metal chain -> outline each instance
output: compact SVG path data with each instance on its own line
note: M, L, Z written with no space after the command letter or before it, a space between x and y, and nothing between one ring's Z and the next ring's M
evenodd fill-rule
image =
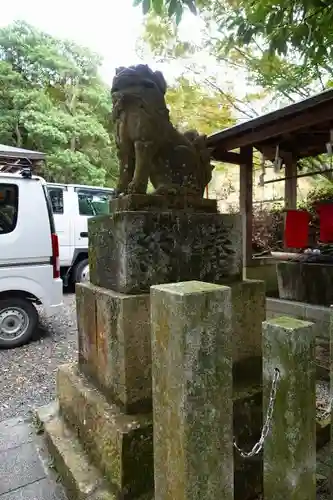
M266 417L265 423L264 423L259 441L254 445L251 451L247 452L239 448L234 438L233 444L236 449L243 458L249 458L259 454L263 447L265 439L270 431L275 402L278 383L280 376L280 372L278 368L275 368L275 371L272 383L268 407Z

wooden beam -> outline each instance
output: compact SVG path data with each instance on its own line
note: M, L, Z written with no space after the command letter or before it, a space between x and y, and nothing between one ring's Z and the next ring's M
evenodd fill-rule
M255 128L233 135L229 137L223 138L223 133L220 142L222 148L229 151L241 147L250 145L255 146L256 144L269 139L276 138L284 134L300 131L319 124L325 121L333 121L333 102L328 102L315 109L309 110L287 118L280 118L273 123Z
M212 152L212 157L214 160L224 162L224 163L237 164L239 165L241 161L241 154L230 151L227 151L223 149L217 149Z
M242 219L243 254L243 269L251 265L252 257L252 243L253 221L253 147L245 147L241 149L242 164L240 166L240 211Z
M302 178L315 176L313 175L321 175L331 173L333 173L333 169L331 168L327 168L323 169L319 169L315 171L303 173L304 174L297 174L297 179ZM283 178L271 179L267 181L264 181L264 185L279 182L286 181L286 177L281 177Z
M261 147L260 146L260 150L267 160L274 161L276 154L276 147L266 145ZM288 152L280 147L279 148L279 156L284 160L290 155L290 151L288 151Z

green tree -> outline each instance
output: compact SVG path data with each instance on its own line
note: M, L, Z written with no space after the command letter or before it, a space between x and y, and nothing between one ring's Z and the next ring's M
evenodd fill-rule
M109 89L98 76L98 69L101 63L99 56L67 40L60 40L38 30L24 22L17 22L0 30L0 142L10 145L44 151L47 155L47 165L43 174L48 180L94 184L113 184L116 176L117 164L109 117L111 109L111 101Z
M253 118L258 114L253 104L264 97L264 93L258 93L250 92L239 98L234 95L233 86L226 82L226 68L221 66L221 62L225 62L226 58L218 48L212 39L203 38L201 45L195 45L179 37L177 26L166 15L160 16L152 13L145 18L145 30L138 46L139 51L142 59L153 58L160 63L169 63L176 60L182 66L184 79L178 79L177 84L182 86L183 82L191 80L200 91L214 96L223 103L224 108L229 108L229 112L235 111L240 118ZM201 59L205 60L205 56L215 56L215 67L217 71L213 72L203 64L199 65L196 58L198 54L202 55ZM223 112L222 120L216 119L212 123L212 132L231 125L227 120L223 126L219 126L223 123ZM206 113L200 103L197 108L197 116L201 113ZM215 119L221 111L220 104L216 109ZM241 65L236 63L233 66L239 69ZM245 65L242 61L242 69L245 69Z
M266 105L263 109L271 110L300 100L333 86L333 71L330 64L326 64L325 58L315 63L308 57L302 57L295 49L288 55L272 53L262 39L257 41L252 38L246 46L234 36L230 39L230 32L227 28L229 18L233 15L230 5L234 8L240 1L229 1L198 0L197 2L205 27L202 31L202 40L199 47L194 47L185 40L179 40L177 25L164 10L160 16L151 13L145 20L146 30L144 40L152 49L154 55L161 60L182 59L183 66L188 66L191 55L200 51L215 57L216 67L242 69L247 77L248 87L258 87L264 90L254 95L250 94L239 100L232 96L223 89L223 71L221 84L209 75L204 77L204 82L217 88L228 96L230 103L237 112L245 118L251 118L256 115L256 110L252 107L253 101L265 97ZM325 154L315 159L309 159L302 161L303 169L310 170L326 169L330 162ZM251 5L258 4L258 1L252 1Z
M135 0L134 5L142 4L144 14L152 10L158 15L166 14L170 17L175 19L178 24L187 8L195 14L198 6L201 16L213 19L218 31L229 38L231 44L236 43L243 46L247 46L251 43L258 44L264 43L271 54L284 55L298 53L313 64L330 67L333 51L333 11L330 0L295 0L291 2L287 0L158 0Z
M197 0L134 0L134 6L141 5L144 14L146 14L152 10L157 14L160 15L164 12L167 12L170 17L174 17L177 23L179 23L182 17L183 13L186 8L196 15L196 6Z
M176 82L167 90L166 100L170 110L171 119L178 129L184 131L190 129L197 129L200 133L204 133L208 135L219 130L235 124L235 120L232 115L229 103L226 100L219 92L214 92L196 84L183 76L176 80Z

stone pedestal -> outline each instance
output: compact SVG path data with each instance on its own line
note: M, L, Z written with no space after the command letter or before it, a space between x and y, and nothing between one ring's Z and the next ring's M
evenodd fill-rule
M88 284L78 284L76 290L76 297L78 321L79 349L79 365L82 372L86 375L99 387L110 402L115 403L127 413L133 413L151 411L151 352L150 329L150 309L149 294L135 295L125 295L92 285Z
M89 251L91 283L78 285L76 290L79 352L78 363L60 368L58 375L58 406L39 412L52 451L71 500L87 498L105 500L149 500L153 498L154 479L153 474L152 375L150 286L183 281L201 281L200 301L192 300L194 284L172 284L173 296L180 290L187 297L171 303L169 313L173 316L174 328L165 340L169 347L161 339L159 356L161 369L155 369L154 390L159 393L161 410L168 396L170 424L178 426L185 422L189 440L181 445L186 453L195 455L191 463L182 458L181 466L192 463L187 488L191 499L204 497L208 486L205 482L206 472L200 474L200 489L196 489L196 472L207 463L214 469L209 484L209 492L214 491L214 497L219 498L223 492L231 499L233 487L232 462L232 361L243 370L243 363L251 357L261 355L261 322L265 316L265 295L263 282L242 280L241 216L216 213L216 202L211 200L170 199L154 196L128 196L111 202L112 214L89 219ZM257 491L257 480L251 490L244 475L244 466L236 461L236 500L250 500L246 492ZM176 459L177 451L172 443L161 443L169 437L155 428L159 450L155 450L156 460L163 461L169 446ZM181 373L175 360L181 355L188 369L198 376L191 380L191 372ZM178 410L185 402L179 392L180 382L186 396L187 419ZM223 466L215 467L221 447L228 449ZM182 331L190 348L188 358L179 335ZM239 409L245 396L234 396L234 405ZM165 356L172 343L172 357ZM202 434L199 441L194 437L199 430ZM158 322L163 323L163 306ZM251 468L248 477L257 477ZM196 415L202 416L194 422L190 419ZM178 472L177 466L173 471L175 480ZM200 404L209 401L209 408ZM229 288L218 286L226 283ZM162 366L162 357L167 365Z
M80 441L91 462L95 464L106 479L111 491L115 493L117 498L136 499L143 493L153 491L153 445L152 438L153 432L151 415L128 415L119 409L117 405L110 404L103 395L90 384L74 365L66 365L59 369L57 380L57 391L62 415L71 428L77 429Z
M89 219L89 251L90 279L93 284L127 294L148 293L150 286L162 283L197 280L222 284L242 279L241 219L239 215L206 213L137 211L137 212L125 211Z
M184 197L180 196L170 196L140 194L142 195L134 194L136 195L127 195L110 201L110 213L126 211L154 211L163 212L178 211L180 210L189 213L193 212L208 213L217 213L217 201L213 199L202 199L191 196Z
M262 322L265 320L266 312L265 281L245 280L230 285L232 296L232 318L233 326L232 330L233 344L233 359L234 363L244 361L250 358L261 356L262 350Z
M137 295L126 295L89 284L79 284L76 289L79 348L79 359L77 364L60 367L57 380L58 409L45 413L39 418L43 421L52 453L58 466L70 500L88 498L99 500L151 500L153 493L153 430L151 414L152 403L151 386L151 351L149 294ZM94 480L100 487L101 493L88 497L86 483L79 480L82 475L91 476L91 463L95 467ZM90 484L89 488L95 491L96 486Z

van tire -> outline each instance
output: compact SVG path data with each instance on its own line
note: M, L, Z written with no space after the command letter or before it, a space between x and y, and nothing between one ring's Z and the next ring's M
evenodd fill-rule
M7 298L9 299L0 300L0 348L7 349L18 347L28 343L35 332L38 325L38 312L30 300L17 297ZM19 336L11 339L2 338L1 323L5 324L6 314L12 311L13 321L15 321L15 316L19 322L20 320L25 321L24 330Z
M79 283L81 283L86 281L88 280L85 280L83 275L88 265L89 267L89 262L88 258L82 260L75 266L73 274L74 280L74 284Z

